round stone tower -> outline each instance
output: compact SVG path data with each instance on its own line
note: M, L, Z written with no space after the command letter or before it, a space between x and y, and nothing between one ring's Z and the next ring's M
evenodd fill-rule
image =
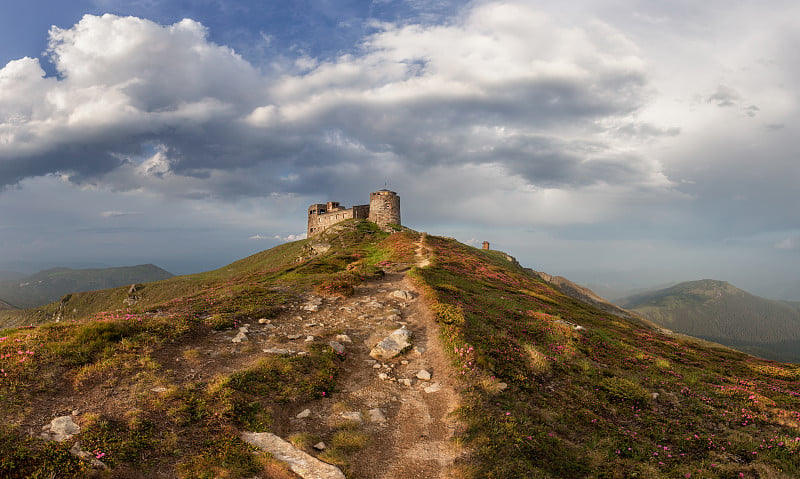
M371 193L370 197L369 212L368 220L373 222L383 228L390 224L401 225L400 206L400 198L395 192L383 189L376 192Z

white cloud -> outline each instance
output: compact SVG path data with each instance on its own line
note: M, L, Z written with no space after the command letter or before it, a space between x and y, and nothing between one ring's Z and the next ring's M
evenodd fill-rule
M622 34L600 21L565 28L527 4L488 3L477 6L449 25L386 25L364 40L361 53L324 61L305 56L298 59L296 72L277 79L267 77L228 48L208 42L205 26L187 19L166 27L135 17L86 16L71 29L52 28L49 51L61 78L45 78L37 60L24 59L0 69L0 78L13 92L28 87L28 94L0 97L0 106L14 114L0 124L0 183L14 183L20 178L54 172L65 173L72 181L126 190L142 189L189 197L206 192L212 196L267 194L272 191L308 191L311 185L325 190L339 181L344 164L357 164L368 175L382 175L365 163L381 156L395 167L425 169L442 164L499 164L528 183L569 190L597 183L639 183L662 177L658 163L643 159L612 133L628 124L638 138L658 129L637 127L631 115L643 101L644 63L635 46ZM318 173L322 154L328 166L339 165L322 185Z
M776 249L789 250L800 250L800 237L790 237L792 238L787 238L775 244L774 246Z
M290 234L286 236L274 235L274 237L272 238L285 242L289 242L301 240L307 238L307 233L302 233L300 234Z
M135 212L115 211L104 211L100 213L100 216L104 218L114 218L128 216L133 216L140 215L144 214L140 212Z

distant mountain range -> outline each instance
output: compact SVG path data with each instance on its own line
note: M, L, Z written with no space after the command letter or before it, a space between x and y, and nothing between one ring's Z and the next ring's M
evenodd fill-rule
M708 279L681 283L668 288L635 295L615 301L619 306L637 313L670 330L723 344L764 358L792 362L800 362L800 302L769 300L749 293L726 282Z
M7 309L37 307L56 301L66 294L71 293L112 288L130 284L156 281L173 277L171 273L153 264L147 264L134 266L98 269L80 269L56 268L45 270L29 276L11 280L0 281L0 309Z

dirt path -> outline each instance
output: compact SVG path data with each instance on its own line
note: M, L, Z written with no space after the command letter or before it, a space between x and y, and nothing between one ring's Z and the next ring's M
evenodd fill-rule
M160 395L167 388L193 381L206 381L220 374L228 374L248 367L266 354L304 354L312 344L337 342L344 346L346 354L337 389L326 398L296 405L276 416L272 432L285 439L296 434L313 434L330 441L332 433L348 421L360 421L359 427L370 439L350 460L349 477L357 479L449 478L448 469L462 453L451 440L458 426L452 413L459 405L455 388L457 378L439 342L437 323L404 272L388 272L384 277L361 284L352 297L331 299L308 294L287 305L277 318L243 325L244 340L234 343L238 329L197 335L175 344L168 344L152 352L152 357L159 365L158 381L129 386L124 383L89 383L77 389L64 385L69 390L42 409L42 414L29 418L32 435L54 416L76 411L112 414L135 407L134 397ZM369 356L370 350L392 331L403 326L411 331L413 348L393 359L377 361ZM429 263L424 233L417 245L417 266L425 268ZM308 408L309 414L297 416Z
M357 455L351 465L351 476L355 478L374 479L447 478L449 467L461 453L450 440L458 426L451 413L458 407L458 397L454 388L456 377L437 338L438 329L432 315L421 301L412 283L401 273L387 273L384 278L361 285L351 298L322 300L312 298L287 314L302 316L304 323L338 328L353 341L345 345L347 352L340 389L328 399L302 405L290 416L289 423L279 433L284 437L303 432L324 435L347 417L361 418L363 429L369 433L370 441ZM369 356L370 349L392 331L403 325L413 333L413 350L392 359L378 362ZM418 265L428 265L424 237L418 244ZM398 298L394 294L397 290L411 293L411 299ZM312 412L307 418L299 419L294 416L307 408ZM317 311L307 311L308 307L319 302ZM313 326L307 333L313 335Z

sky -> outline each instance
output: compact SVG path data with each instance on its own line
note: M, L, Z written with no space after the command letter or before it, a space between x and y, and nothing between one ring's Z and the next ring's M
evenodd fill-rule
M622 291L705 278L721 279L770 298L800 300L800 80L800 3L794 1L584 0L564 1L346 0L73 0L0 0L0 269L28 272L51 266L114 266L154 263L178 275L206 271L304 235L307 205L332 200L348 206L368 203L369 193L387 186L400 195L404 225L478 246L484 240L517 258L525 266L586 284L611 298Z

